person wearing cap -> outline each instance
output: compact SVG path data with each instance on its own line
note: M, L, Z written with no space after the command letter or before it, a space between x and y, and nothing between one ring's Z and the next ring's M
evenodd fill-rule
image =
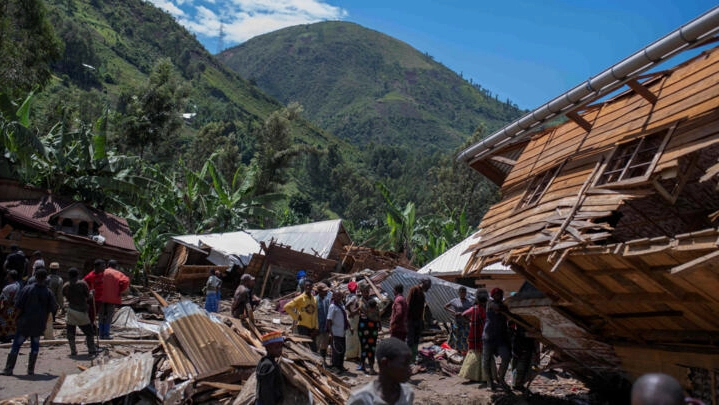
M358 330L359 316L359 300L356 293L358 285L355 281L350 281L347 285L348 293L344 300L344 305L348 315L350 326L345 335L346 341L345 360L360 360L360 342L357 330Z
M484 372L488 379L488 389L494 390L498 384L499 386L507 390L508 386L505 381L505 376L511 356L506 314L508 311L506 306L503 302L503 290L499 288L493 288L490 293L490 298L487 304L486 313L486 320L482 337L482 363ZM500 356L500 364L499 369L495 369L495 356Z
M423 277L417 285L411 287L407 297L408 311L408 321L407 344L411 347L415 362L417 358L419 342L424 325L424 318L426 302L425 294L431 287L431 280Z
M304 289L304 279L305 279L307 275L305 270L299 270L296 276L298 285L296 290L301 293Z
M332 294L329 290L329 288L324 282L320 282L315 285L315 287L317 294L315 298L317 302L318 334L315 339L319 353L322 357L324 363L327 356L330 334L326 327L327 317L332 300Z
M284 383L281 369L276 359L280 358L282 354L284 339L280 331L272 331L261 336L262 344L266 350L267 354L260 360L256 368L256 377L257 381L256 390L256 405L274 405L282 403L284 396Z
M232 315L236 318L246 318L250 320L250 322L254 323L253 305L252 306L253 296L252 292L255 284L255 278L249 274L243 274L240 280L240 284L235 291L231 308Z
M36 282L23 287L15 298L15 306L18 312L17 325L17 331L14 338L11 349L8 355L3 375L12 375L20 348L27 338L30 338L30 353L28 358L27 375L33 375L40 348L40 338L45 331L47 316L57 311L57 304L52 294L46 285L47 273L44 268L38 268L35 273Z
M205 303L205 310L208 312L218 312L219 306L219 302L221 298L220 290L221 290L222 281L217 275L216 269L211 269L210 274L207 280L205 285L204 290L206 296Z
M76 327L79 327L85 336L88 352L91 356L97 354L97 349L95 345L95 332L88 313L90 301L90 291L86 282L79 279L79 270L72 266L68 271L69 280L62 286L62 295L68 300L68 307L66 315L66 331L67 337L71 351L71 356L77 355L76 344L75 340L76 336Z
M313 286L313 281L308 278L304 278L304 289L303 293L284 305L283 309L297 324L297 332L312 339L309 344L311 350L316 352L317 348L314 339L318 332L317 302L312 294Z
M58 273L60 268L59 262L51 262L49 268L49 273L47 281L47 285L48 287L55 297L57 304L61 314L65 312L64 307L64 300L62 292L63 288L64 281Z

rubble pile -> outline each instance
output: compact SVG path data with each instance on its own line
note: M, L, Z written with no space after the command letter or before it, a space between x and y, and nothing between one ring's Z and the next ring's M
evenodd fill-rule
M254 370L264 352L260 339L261 334L273 329L282 329L278 314L272 310L272 302L265 300L258 311L258 326L219 314L209 314L197 305L186 299L163 307L165 320L159 328L157 335L160 343L150 352L129 354L125 357L105 362L99 359L98 365L88 368L81 373L60 378L46 403L63 404L106 402L120 399L131 402L154 403L231 403L235 404L254 403L255 387ZM292 392L288 393L295 403L310 403L309 398L318 404L340 404L346 402L350 392L350 385L325 369L321 358L300 343L306 339L289 334L284 350L281 367Z

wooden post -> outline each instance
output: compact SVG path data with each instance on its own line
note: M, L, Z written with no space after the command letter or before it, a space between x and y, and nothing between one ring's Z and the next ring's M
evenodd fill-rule
M263 268L265 271L265 273L262 286L260 295L260 299L262 299L263 298L267 282L269 278L269 274L271 273L271 265L268 265L268 258L269 257L265 256L265 260L263 264Z

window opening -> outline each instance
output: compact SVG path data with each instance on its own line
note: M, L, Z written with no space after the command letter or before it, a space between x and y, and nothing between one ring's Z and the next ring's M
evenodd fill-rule
M522 209L536 205L544 194L559 171L561 164L555 167L545 171L534 177L524 196L520 202L518 209Z
M78 230L78 235L88 235L89 227L88 222L84 221L83 221L79 223Z
M604 171L597 181L597 185L601 185L620 182L626 180L640 178L648 176L665 144L668 137L669 130L665 130L617 146Z

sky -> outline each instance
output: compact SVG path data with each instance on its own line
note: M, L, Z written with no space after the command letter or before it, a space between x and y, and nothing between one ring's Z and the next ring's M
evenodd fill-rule
M158 7L165 10L197 37L211 53L237 45L255 36L290 26L330 20L349 21L394 37L405 42L456 72L498 95L501 101L509 100L524 109L534 109L599 73L714 7L718 4L708 0L446 0L439 1L417 0L148 0Z

